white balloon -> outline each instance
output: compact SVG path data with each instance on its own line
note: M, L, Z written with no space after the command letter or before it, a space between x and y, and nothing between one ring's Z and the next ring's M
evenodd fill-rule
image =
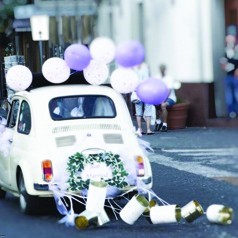
M110 38L104 37L97 37L99 38L95 38L91 43L89 47L92 58L97 60L101 60L107 64L111 62L115 57L116 47L114 43Z
M43 65L42 66L42 73L44 76L49 82L57 84L60 83L64 82L69 78L70 74L70 68L66 62L66 61L60 58L56 57L52 57L45 61Z
M132 69L124 68L118 68L112 72L110 80L111 80L111 86L117 91L124 94L129 93L135 90L139 83L139 79L137 75Z
M89 64L83 71L84 76L87 82L88 82L93 85L99 85L105 82L107 79L109 75L109 71L108 67L104 62L96 60L91 60Z
M11 89L15 91L21 91L25 90L31 85L33 76L31 71L30 70L30 69L25 66L21 65L14 65L16 66L12 66L8 71L6 75L6 80L7 86Z

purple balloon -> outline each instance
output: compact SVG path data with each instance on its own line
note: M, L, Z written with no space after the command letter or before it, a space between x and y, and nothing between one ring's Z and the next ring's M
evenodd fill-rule
M118 45L116 52L115 59L118 64L124 67L132 67L141 64L144 60L145 55L145 51L143 46L140 42L136 41L126 41L128 42L124 42Z
M69 46L68 46L65 51L64 54L64 58L66 62L71 69L81 71L86 68L89 64L91 59L91 57L89 49L85 46L81 44L73 44Z
M158 105L165 101L168 96L169 92L169 90L165 83L161 80L154 78L148 78L148 79L139 84L136 90L138 96L141 100L141 101L145 103L154 105Z

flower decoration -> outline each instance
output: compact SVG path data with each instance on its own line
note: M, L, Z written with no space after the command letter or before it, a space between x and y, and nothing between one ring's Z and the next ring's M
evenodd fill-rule
M126 178L128 174L124 167L124 165L120 158L119 154L114 154L111 152L96 154L85 155L85 154L77 152L77 153L69 157L69 160L67 164L67 169L69 173L69 177L68 181L70 190L75 191L86 189L88 189L90 181L90 174L87 179L87 177L83 176L85 170L87 165L91 165L92 167L97 164L97 165L106 167L111 170L111 176L103 176L101 177L97 175L99 179L105 181L108 185L117 187L117 188L121 189L127 186ZM91 176L96 176L95 174L91 174ZM103 171L102 174L103 175L105 171Z

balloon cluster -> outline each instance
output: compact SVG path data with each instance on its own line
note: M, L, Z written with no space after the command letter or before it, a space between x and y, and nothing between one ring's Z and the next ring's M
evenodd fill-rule
M164 83L161 80L150 78L139 84L138 76L132 68L143 63L145 56L145 51L143 46L140 42L133 40L123 42L117 45L109 38L105 37L99 37L94 39L88 47L82 44L76 43L67 47L64 53L64 59L56 57L53 57L46 60L42 66L42 74L50 83L59 84L65 82L70 76L71 70L82 71L85 79L89 84L96 85L100 85L106 82L107 79L110 78L111 86L120 93L126 94L136 90L139 97L143 102L151 104L160 104L168 96L168 90ZM9 69L6 76L7 86L15 91L21 91L26 89L32 84L32 74L28 68L24 66L17 65ZM119 67L116 69L109 75L109 68L108 66L114 59Z

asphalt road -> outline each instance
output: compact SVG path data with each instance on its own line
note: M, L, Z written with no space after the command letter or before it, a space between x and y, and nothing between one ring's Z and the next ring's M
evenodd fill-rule
M178 130L171 130L167 132L158 132L154 135L150 136L142 136L143 139L149 142L155 153L160 155L159 159L152 155L150 160L160 164L188 172L228 182L238 186L238 128L193 128L195 127Z
M151 158L154 180L153 191L161 198L170 204L177 204L182 206L192 200L197 200L202 206L205 211L209 205L216 204L222 204L233 208L234 212L233 224L229 225L221 225L209 223L205 214L190 224L183 219L178 223L174 223L163 225L156 225L150 224L146 218L142 216L136 221L134 225L128 225L119 218L117 220L111 211L107 210L108 214L110 218L110 222L101 227L95 228L92 227L86 230L78 230L74 227L67 227L63 224L57 222L63 217L53 210L37 216L27 216L20 213L17 198L8 195L7 199L0 201L0 237L36 238L65 237L81 237L85 238L90 237L125 237L138 238L144 237L177 238L181 237L190 238L238 238L238 221L237 217L238 205L237 200L238 194L237 183L237 161L238 157L229 150L238 148L237 130L197 128L188 129L183 130L169 131L166 133L160 133L150 136L143 136L141 139L149 142L155 151ZM199 172L199 169L207 169L206 174ZM223 152L215 153L216 149L222 149ZM219 175L219 169L222 175L220 180L216 173ZM206 151L198 152L197 149L201 150L206 149ZM209 174L212 170L214 174Z

